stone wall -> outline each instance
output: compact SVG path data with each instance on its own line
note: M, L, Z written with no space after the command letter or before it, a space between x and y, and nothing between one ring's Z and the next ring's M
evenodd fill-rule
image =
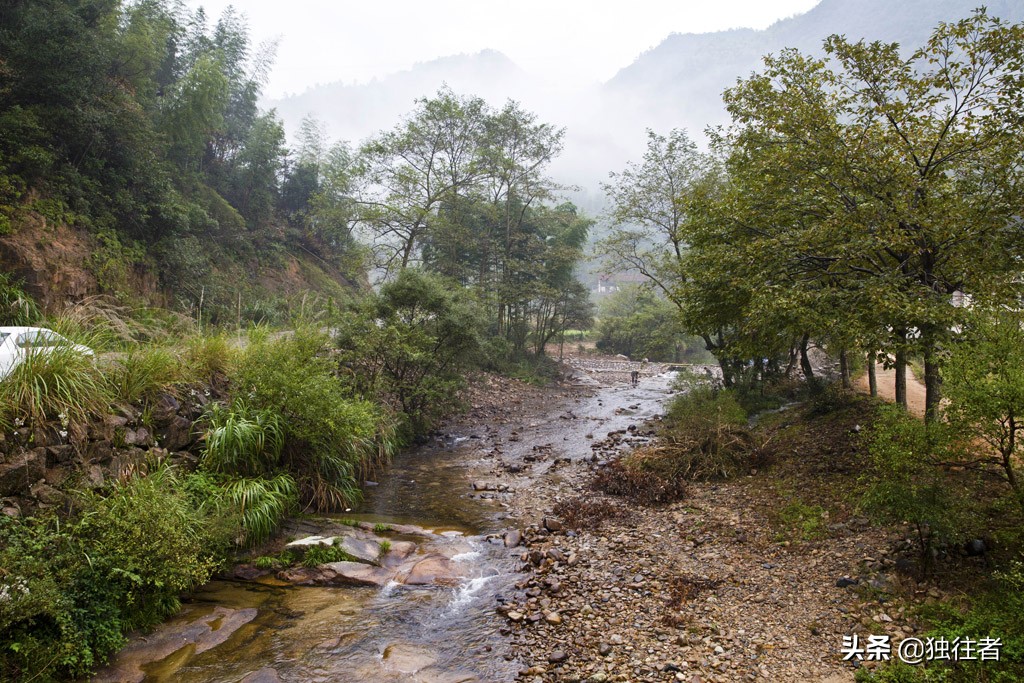
M165 461L193 468L198 464L199 440L205 430L202 420L205 405L210 401L210 389L205 387L185 388L175 395L163 393L145 405L115 405L110 412L85 424L73 423L64 426L58 420L36 425L20 425L12 432L0 433L0 512L17 517L41 509L64 506L68 501L68 492L76 489L97 488L112 479L120 479Z

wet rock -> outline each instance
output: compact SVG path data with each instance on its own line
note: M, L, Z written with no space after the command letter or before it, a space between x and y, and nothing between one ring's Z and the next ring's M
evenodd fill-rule
M369 564L378 564L381 552L380 543L380 539L359 538L350 536L343 539L339 545L339 548L359 561Z
M836 588L845 588L856 585L860 582L856 579L853 579L845 576L837 580L835 584Z
M548 662L554 664L559 664L564 662L568 659L568 655L562 650L554 650L548 657Z
M380 565L384 567L396 567L400 565L410 556L416 551L416 544L408 541L393 541L389 550L384 556L380 558Z
M265 576L272 574L274 570L266 569L260 569L250 564L242 564L234 567L231 571L232 578L244 581L254 581Z
M40 447L11 457L8 461L0 466L0 496L15 495L26 491L34 484L45 477L46 449Z
M406 585L457 585L462 577L462 570L456 563L445 557L438 555L433 555L417 562L405 577L403 581Z
M509 530L504 535L504 545L508 548L513 548L519 546L522 542L522 532L518 530Z
M396 577L393 571L382 568L355 562L337 562L324 565L320 568L328 578L327 583L334 585L350 585L383 587Z
M98 672L91 680L95 683L138 683L145 679L144 666L162 659L188 646L192 648L191 656L195 656L222 644L242 626L252 621L257 616L257 610L253 608L235 610L217 605L213 610L190 621L180 619L160 625L151 633L134 637L129 644L116 655L111 665Z
M239 683L280 683L281 679L277 671L270 667L266 667L244 677Z
M436 663L437 659L436 653L424 646L407 643L395 643L386 647L382 655L384 667L389 670L404 674L414 674Z

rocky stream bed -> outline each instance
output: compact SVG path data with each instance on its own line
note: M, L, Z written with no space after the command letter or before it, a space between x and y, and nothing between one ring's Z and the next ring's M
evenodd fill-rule
M657 419L674 390L668 366L644 365L638 387L629 384L629 371L640 366L615 359L574 360L559 385L540 389L502 378L485 377L466 394L472 408L430 444L399 456L389 471L368 485L365 505L340 517L293 519L278 542L307 547L319 543L342 545L352 561L281 570L242 565L192 596L179 616L150 634L137 636L96 681L414 681L422 682L499 681L849 681L854 669L839 654L842 635L858 633L910 634L916 627L898 602L876 597L898 578L889 550L897 539L855 518L832 524L827 539L809 543L780 542L767 517L774 502L756 473L725 483L693 484L682 502L654 508L636 508L616 499L617 516L595 529L572 530L552 512L559 502L604 499L586 487L595 467L652 437L648 422Z

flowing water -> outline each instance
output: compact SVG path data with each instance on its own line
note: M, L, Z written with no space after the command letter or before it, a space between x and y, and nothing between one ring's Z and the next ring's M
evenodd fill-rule
M513 680L521 664L505 660L504 622L493 610L500 595L513 589L517 554L489 535L516 526L503 509L504 493L469 496L473 473L490 470L497 456L508 462L522 459L536 446L553 447L558 457L579 460L591 456L591 441L660 413L669 391L670 374L644 380L638 388L620 384L593 389L593 394L536 411L520 425L479 425L438 443L402 454L376 485L368 486L364 506L345 515L361 521L417 525L435 532L427 536L390 538L417 541L422 551L441 553L459 565L465 577L456 586L414 587L391 583L382 588L298 587L215 581L201 589L174 620L160 628L165 635L153 634L147 655L145 642L132 644L121 656L127 659L133 647L140 649L136 664L125 665L99 680L133 680L198 682L223 681L267 682L276 681L403 681L440 682ZM205 623L204 637L175 643L176 632L195 628ZM515 484L528 487L531 478L558 476L542 464ZM230 633L218 639L218 630L226 623L234 624Z

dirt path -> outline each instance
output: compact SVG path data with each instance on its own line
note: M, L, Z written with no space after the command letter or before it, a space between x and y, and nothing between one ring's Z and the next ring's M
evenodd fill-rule
M915 416L923 418L925 413L925 386L908 367L907 378L907 399L909 412ZM886 401L895 402L895 368L885 369L882 364L876 364L876 371L879 396ZM855 385L856 389L865 394L869 392L869 384L866 372L856 380Z

